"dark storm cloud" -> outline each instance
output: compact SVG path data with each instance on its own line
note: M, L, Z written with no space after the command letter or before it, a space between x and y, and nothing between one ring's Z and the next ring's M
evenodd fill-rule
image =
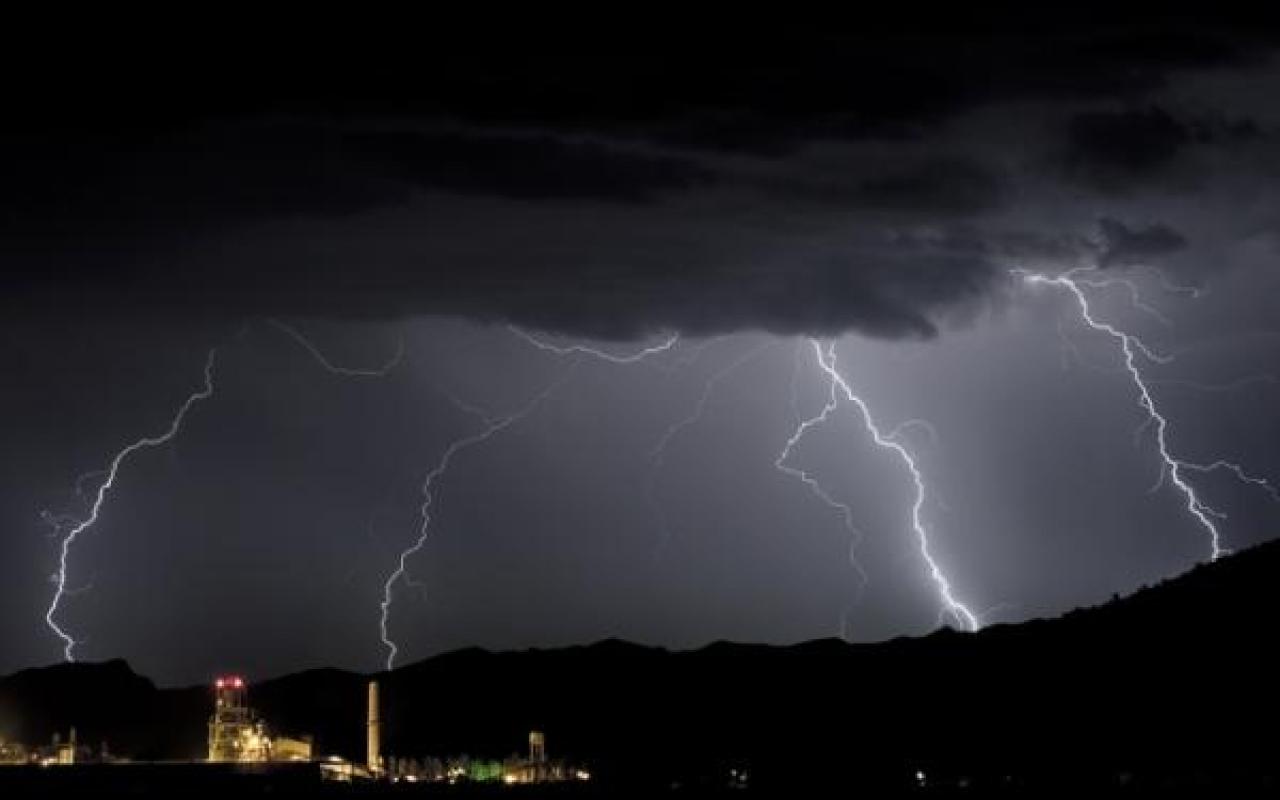
M20 183L9 190L23 199L4 220L12 237L77 224L144 235L172 226L205 227L289 217L333 217L404 202L414 188L532 200L596 200L606 202L650 202L663 193L710 183L713 173L690 159L647 154L546 135L348 125L267 119L190 129L158 141L119 141L115 159L86 157L42 147L12 153L10 174Z
M1065 157L1068 169L1078 178L1103 188L1119 191L1131 188L1139 179L1149 179L1167 169L1194 140L1188 127L1174 118L1164 109L1150 108L1141 110L1117 112L1089 112L1077 115L1070 122L1068 130L1068 151Z
M344 135L341 142L354 148L353 156L364 157L389 175L422 187L468 194L492 195L528 200L599 200L609 202L653 202L664 194L712 183L714 173L691 158L653 155L623 151L594 142L573 142L547 135L505 136L452 132L372 131Z
M1073 115L1067 126L1067 148L1063 157L1064 165L1073 178L1110 193L1126 192L1165 178L1198 146L1221 145L1231 146L1260 139L1265 133L1254 120L1230 118L1222 114L1193 116L1177 116L1164 107L1150 107L1117 111L1092 111Z
M1057 144L1051 139L1027 141L1025 162L986 145L986 135L1022 121L1010 105L1037 102L1068 137L1071 170L1091 186L1117 193L1161 175L1192 145L1210 146L1246 129L1173 112L1146 98L1186 71L1249 69L1268 50L1267 36L1235 25L1180 18L1041 21L1033 13L969 13L925 21L872 14L855 27L782 25L739 34L697 25L658 32L642 24L593 37L494 33L478 43L434 31L406 50L381 41L363 50L308 52L166 53L163 61L120 57L50 66L46 91L14 100L17 122L5 133L0 248L8 263L3 296L10 309L42 314L70 307L125 313L239 316L262 313L384 318L429 313L521 322L570 334L629 337L664 328L707 332L751 327L781 332L858 330L884 336L930 335L953 309L980 301L1004 272L1002 231L1023 230L1027 239L1068 239L1034 208L1050 191L1026 192L1027 165ZM892 231L951 230L959 218L982 246L954 249L956 239L919 253ZM960 131L966 119L982 112L1002 118L993 129ZM839 154L830 166L810 161L823 149ZM182 91L156 78L161 62Z
M977 214L998 207L1003 200L1006 186L999 175L984 165L974 160L934 158L904 170L860 183L856 193L866 205L881 209L932 214Z
M31 160L24 161L29 194L7 219L9 253L37 266L11 276L9 299L32 309L79 304L87 308L209 315L298 314L375 318L426 313L454 314L611 338L637 336L662 328L707 332L748 328L830 333L852 328L882 336L933 335L933 312L979 297L996 270L974 251L921 254L863 229L851 241L793 240L750 221L794 213L768 197L743 216L681 199L696 191L744 194L746 184L707 155L673 155L638 146L539 132L406 123L246 120L185 130L145 149L133 141L104 165L59 162L62 179L44 185ZM907 217L980 213L996 204L1003 188L993 173L974 161L931 157L877 173L850 191L810 197L805 206L815 221L846 206Z
M1185 248L1188 243L1184 236L1166 225L1156 223L1146 226L1129 226L1118 220L1105 217L1099 220L1103 248L1098 259L1098 266L1103 267L1125 266L1147 262L1173 254Z

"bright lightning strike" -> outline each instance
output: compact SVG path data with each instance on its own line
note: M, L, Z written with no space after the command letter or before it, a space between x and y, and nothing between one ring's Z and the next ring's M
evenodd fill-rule
M875 421L866 402L853 391L838 369L834 342L825 351L818 340L811 340L818 366L831 380L831 397L838 401L841 397L858 408L865 428L877 446L895 453L910 473L915 490L911 513L911 525L916 536L920 552L927 566L930 578L934 582L943 605L943 614L951 616L965 631L976 632L981 626L978 617L964 604L956 598L949 580L931 553L928 530L923 520L923 509L927 495L924 478L911 453L895 436L882 433ZM821 418L834 410L833 401L829 399Z
M74 648L78 642L56 621L62 599L78 590L68 589L69 559L72 547L78 537L92 527L98 520L107 495L113 486L120 468L127 458L138 451L163 445L173 439L180 430L189 411L198 403L212 396L214 391L213 372L217 348L209 350L204 369L204 382L201 388L188 396L179 408L166 430L155 436L141 438L120 450L111 461L109 467L100 473L106 476L96 489L93 502L88 516L67 526L60 544L59 565L53 579L56 588L45 615L47 626L63 641L65 661L74 661ZM49 517L57 524L70 520Z
M428 539L432 520L433 486L447 471L454 457L461 452L483 443L533 412L568 377L566 373L516 411L504 416L484 420L484 426L479 431L453 441L446 449L437 463L425 476L422 488L423 502L420 508L421 521L415 541L400 553L396 568L389 574L384 583L380 611L379 631L382 644L387 650L386 669L392 669L400 648L391 636L389 630L389 621L394 589L398 581L422 590L422 585L411 580L407 573L409 560L424 547Z
M1167 478L1184 498L1186 508L1209 537L1211 561L1231 552L1223 547L1221 534L1213 520L1226 517L1202 501L1183 475L1184 471L1205 473L1220 470L1229 471L1243 482L1259 486L1277 497L1276 489L1265 480L1251 476L1236 464L1220 460L1209 464L1201 464L1180 459L1172 455L1169 445L1168 421L1158 409L1145 376L1138 363L1139 357L1156 364L1167 364L1173 359L1155 353L1139 338L1095 317L1088 298L1080 285L1096 286L1100 284L1078 279L1079 269L1052 276L1015 269L1013 273L1030 285L1051 286L1066 290L1074 297L1082 321L1094 331L1106 334L1120 345L1125 368L1138 392L1140 408L1146 413L1143 428L1154 426L1157 449L1162 463L1160 479L1155 488L1159 488Z
M860 594L869 582L869 577L855 554L864 538L864 534L855 524L852 508L831 495L817 479L806 471L788 464L793 451L811 428L824 423L839 406L836 382L832 379L827 401L818 414L800 421L774 462L774 467L783 473L800 481L824 504L839 514L850 537L849 560L860 579ZM798 407L795 390L796 386L793 373L792 390L792 408ZM796 364L800 363L801 351L796 352ZM844 631L844 620L842 620L842 635Z

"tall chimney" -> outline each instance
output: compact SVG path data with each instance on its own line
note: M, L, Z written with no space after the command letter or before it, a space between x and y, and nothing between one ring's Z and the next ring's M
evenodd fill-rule
M381 774L380 739L380 716L379 687L377 681L369 681L368 688L367 735L367 765L370 773L376 776Z

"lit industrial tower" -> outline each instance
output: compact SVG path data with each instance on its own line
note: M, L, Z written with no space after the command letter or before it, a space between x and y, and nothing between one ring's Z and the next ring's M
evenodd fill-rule
M380 710L379 687L377 681L370 681L368 685L367 714L367 766L370 773L375 776L381 774L380 737Z
M239 676L219 677L215 683L215 703L214 712L209 722L208 761L216 762L266 761L270 752L270 740L265 733L262 724L255 719L246 701L246 687L243 679Z
M545 736L543 732L539 731L531 731L529 735L529 760L535 764L543 764L547 761L546 753Z

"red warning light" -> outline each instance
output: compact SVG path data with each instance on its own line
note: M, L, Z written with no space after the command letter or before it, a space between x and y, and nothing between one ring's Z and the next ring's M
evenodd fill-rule
M218 678L215 683L216 689L223 689L225 686L225 682L223 678Z
M241 678L237 676L237 677L233 678L232 681L234 688L238 689L243 688L243 682Z

